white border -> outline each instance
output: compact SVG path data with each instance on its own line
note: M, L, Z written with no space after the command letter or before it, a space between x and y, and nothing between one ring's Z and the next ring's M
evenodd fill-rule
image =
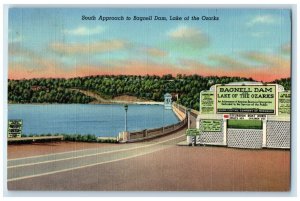
M167 192L117 192L46 192L12 192L8 193L6 189L5 179L1 185L1 189L5 196L50 196L49 201L53 195L54 196L66 197L71 196L84 196L88 197L93 196L140 196L170 196L183 197L198 196L207 197L205 196L218 197L222 196L227 197L253 196L258 197L263 196L263 200L267 200L266 196L272 196L271 200L282 200L281 196L297 196L297 177L299 182L299 174L297 175L297 154L298 154L296 146L297 138L297 114L299 114L299 110L297 107L297 96L299 88L297 88L297 79L299 76L297 72L297 43L298 45L296 34L298 29L297 24L297 20L299 16L297 12L297 7L298 1L292 0L280 1L278 5L264 5L274 3L274 1L269 0L262 2L259 0L252 0L245 3L247 4L234 5L224 4L224 1L219 0L201 1L201 3L211 3L204 5L194 5L199 2L195 0L186 0L182 2L174 1L163 2L160 0L154 0L150 1L148 0L142 2L160 4L165 3L172 3L181 4L181 6L177 5L171 7L213 7L224 8L228 7L265 8L291 8L293 11L293 23L292 67L293 65L292 74L292 124L292 163L291 165L292 169L291 174L292 172L291 180L292 186L291 193L270 193L224 192ZM7 95L6 89L7 71L7 57L3 61L4 67L2 71L3 75L0 78L0 89L3 96L1 100L1 109L3 114L0 121L1 130L5 131L3 124L6 120L7 112L4 106ZM170 5L125 5L119 6L123 3L119 0L109 0L110 5L100 5L107 7L170 7ZM1 32L6 29L6 34L1 39L5 55L7 55L7 45L2 42L7 40L7 21L3 21L2 16L1 14L1 23L3 22L5 27ZM1 148L5 151L1 155L2 164L3 164L1 173L4 173L6 162L6 143L1 143ZM85 0L84 3L91 5L76 5L78 7L89 7L100 2L96 1ZM59 4L68 2L61 0L52 0L51 3L58 4L50 7L67 6L69 5L58 5ZM23 1L19 0L10 1L4 0L4 3L17 4L23 3ZM138 4L140 1L127 0L126 3L133 4ZM37 4L41 4L41 2L37 0L28 2L26 3ZM241 2L239 1L233 1L227 1L227 3L236 4ZM7 14L7 8L3 8L4 14ZM72 198L72 200L82 200L82 198ZM24 7L32 7L32 5L21 5ZM25 198L25 200L31 200L37 198ZM241 199L239 198L232 198L229 200L236 199ZM255 3L258 5L248 4L250 3ZM5 173L1 178L6 177ZM244 197L243 199L253 199ZM172 200L176 200L176 198L172 198ZM195 4L193 5L186 5L188 4ZM286 5L288 4L295 4L293 5ZM73 4L72 7L76 7ZM299 143L299 137L298 139L298 145ZM130 200L135 200L131 198Z

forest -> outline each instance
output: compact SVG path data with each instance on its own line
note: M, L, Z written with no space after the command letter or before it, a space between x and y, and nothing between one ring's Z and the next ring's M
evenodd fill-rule
M140 76L132 75L103 75L83 77L78 77L66 79L62 78L44 78L13 80L8 80L8 99L9 103L91 103L95 99L75 90L76 89L87 90L98 94L107 99L122 95L126 95L135 96L146 100L163 101L163 97L165 93L171 93L174 97L178 96L178 100L174 99L174 100L183 105L198 110L199 108L199 93L203 90L208 90L213 84L226 84L231 82L250 81L256 81L251 78L231 77L223 77L211 76L205 77L198 75L184 75L180 74L173 76L169 74L161 76L151 75ZM283 78L285 79L276 80L270 83L277 83L283 85L286 91L291 89L291 82L290 78Z

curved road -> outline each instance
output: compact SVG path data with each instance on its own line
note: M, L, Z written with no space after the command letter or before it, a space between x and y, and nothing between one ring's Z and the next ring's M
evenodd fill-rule
M106 164L129 159L136 157L145 155L175 146L177 143L185 140L185 128L172 134L162 137L146 141L146 142L124 144L119 146L107 147L66 152L45 155L28 157L8 160L7 181L10 183L32 178L48 175L56 174L79 169L87 168L93 166ZM195 128L195 117L191 116L191 128Z

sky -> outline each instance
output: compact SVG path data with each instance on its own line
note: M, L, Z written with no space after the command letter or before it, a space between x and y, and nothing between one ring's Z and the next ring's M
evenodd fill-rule
M230 76L251 77L258 81L270 81L282 78L290 77L291 61L291 27L290 10L274 9L217 9L183 8L9 8L8 27L8 65L9 79L51 78L66 78L82 76L115 74L116 75L140 75L187 74L198 74L204 76ZM108 17L124 17L124 20L112 20L104 21L98 20L99 16ZM152 20L145 21L133 20L134 16L141 17L153 16ZM220 20L202 20L202 16L211 17L216 16ZM97 20L82 20L83 15L88 17L95 16ZM154 16L165 17L168 20L154 20ZM169 20L170 16L183 18L182 20ZM198 16L200 20L192 20L191 16ZM126 20L127 15L132 20ZM189 16L189 20L183 19Z

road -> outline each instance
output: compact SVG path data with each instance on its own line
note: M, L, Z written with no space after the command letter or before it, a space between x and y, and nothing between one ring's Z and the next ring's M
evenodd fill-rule
M8 179L7 186L8 190L63 191L288 191L290 187L290 150L258 150L236 149L224 147L197 147L175 146L176 143L185 139L184 130L145 142L107 146L96 148L65 152L8 160ZM195 120L192 116L192 127L195 127Z
M107 164L119 161L124 161L135 157L142 156L173 147L179 142L185 140L185 129L183 129L167 136L162 137L138 143L131 143L118 146L106 147L66 152L44 155L21 158L8 160L8 165L7 178L8 182L13 182L49 175L61 173L69 171L91 167L93 166ZM191 127L195 127L195 118L191 116Z

